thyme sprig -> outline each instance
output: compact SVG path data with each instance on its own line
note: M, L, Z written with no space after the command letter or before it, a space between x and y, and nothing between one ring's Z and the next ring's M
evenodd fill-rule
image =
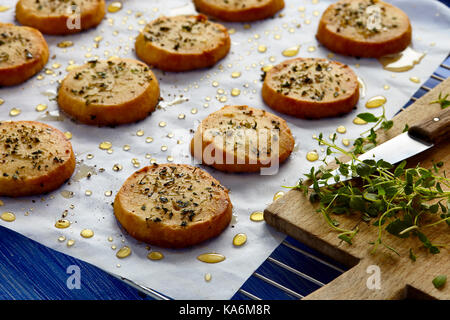
M338 232L338 238L350 244L358 232L358 226L348 230L342 227L336 217L343 215L358 215L361 221L371 224L378 229L376 239L370 243L374 254L380 245L400 255L396 249L387 244L384 239L385 232L400 238L416 237L430 253L435 254L440 252L439 248L449 245L432 243L426 234L431 233L434 226L445 223L450 227L450 191L443 190L450 187L450 179L445 176L445 172L441 175L442 162L435 163L432 169L427 169L419 166L408 168L405 160L396 166L383 160L361 160L357 158L359 154L376 145L377 129L389 130L394 122L386 120L384 109L382 116L377 117L369 113L361 114L357 117L376 124L355 141L354 148L348 151L336 144L336 134L329 140L324 139L322 134L316 139L321 146L326 146L326 157L320 161L325 165L318 168L312 167L305 176L309 183L302 179L292 188L302 190L312 203L318 203L317 211L321 214L329 226ZM333 156L337 166L336 172L326 167L328 156ZM360 177L356 180L341 181L341 176ZM352 160L345 163L339 160L339 156L345 156ZM414 262L416 257L410 248L409 255ZM434 222L430 223L428 218L433 218Z
M443 98L442 96L442 92L440 92L437 100L430 102L430 104L439 103L441 107L441 109L444 109L450 106L450 100L449 100L446 98L450 95L448 94L446 94Z

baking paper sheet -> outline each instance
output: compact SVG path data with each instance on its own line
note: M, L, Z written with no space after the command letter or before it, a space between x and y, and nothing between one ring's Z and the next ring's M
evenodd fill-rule
M408 80L413 76L425 81L446 57L450 49L450 10L436 1L417 0L413 1L404 0L390 1L409 14L413 29L413 49L427 53L419 65L407 72L395 73L383 70L378 60L352 58L336 55L334 59L350 65L366 85L365 97L361 98L357 109L344 117L312 121L296 119L279 113L288 123L296 139L296 148L287 162L281 165L277 175L241 174L225 174L207 167L203 167L229 189L234 208L232 224L219 237L188 249L174 250L152 247L151 250L161 251L166 258L158 261L147 260L148 247L127 235L114 218L111 204L122 183L137 169L132 163L134 158L138 160L141 167L150 164L149 156L164 164L171 155L176 163L193 163L187 147L193 132L203 118L227 104L244 104L274 112L264 104L260 96L262 66L283 61L282 50L301 44L299 57L327 57L329 51L318 44L314 36L320 16L331 1L286 0L286 8L273 18L249 24L241 23L223 23L233 31L231 51L227 57L211 69L182 73L166 73L154 70L160 82L163 100L159 109L146 119L137 123L113 128L99 128L75 123L59 113L55 98L58 82L65 76L68 63L81 64L93 58L105 59L113 55L134 58L134 39L147 22L159 16L194 12L193 7L188 0L123 1L123 9L115 13L108 13L101 25L89 31L65 37L45 36L49 44L51 60L40 74L19 86L0 88L0 98L5 101L0 107L0 120L37 120L47 123L73 135L72 142L78 163L76 172L89 166L95 168L96 174L78 181L73 178L59 189L47 195L15 199L1 198L4 203L0 210L14 212L17 219L13 222L0 221L1 225L14 230L49 247L93 264L109 272L158 291L174 299L229 299L285 237L262 222L253 222L248 218L253 211L262 210L271 202L275 193L282 190L284 185L294 185L302 174L308 171L312 163L306 160L306 152L313 150L321 151L312 135L322 132L326 137L342 124L347 128L347 134L339 134L339 142L343 138L355 138L369 126L356 126L352 122L357 113L364 112L366 99L380 94L387 98L386 108L388 117L392 117L421 85ZM216 264L206 264L195 258L205 252L216 252L226 256L226 260ZM14 0L2 0L0 4L12 8L0 14L0 22L14 22ZM73 223L66 229L56 229L53 224L60 218L64 210L68 210L67 218ZM233 235L244 232L249 240L243 247L234 247L232 243ZM122 260L116 257L117 250L125 244L132 249L132 255ZM90 227L96 234L88 240L80 236L80 230ZM111 141L112 154L98 148L101 141ZM59 48L55 45L64 40L74 41L74 47ZM37 104L47 104L49 115L35 110ZM21 108L21 114L13 117L8 114L12 108ZM64 190L73 191L73 198L66 198L60 193ZM122 164L123 170L116 172L112 169L115 164ZM240 95L232 96L230 92L234 88L240 89ZM242 72L240 77L234 79L230 74L236 71ZM204 280L205 273L211 273L212 279L208 282ZM266 52L258 52L259 45L267 46ZM76 241L72 247L67 247L68 238ZM130 145L130 150L124 152L123 145ZM59 236L65 236L66 241L58 241ZM379 115L382 109L371 109ZM161 121L167 123L165 127L158 126ZM179 114L185 114L185 119L179 119ZM144 131L142 137L136 133L140 130ZM104 194L108 191L112 191L112 197ZM153 138L153 142L146 142L147 137ZM161 146L167 146L167 151L162 151ZM100 36L101 40L95 43L95 38ZM85 195L87 190L93 193L89 196ZM84 278L81 271L81 287Z

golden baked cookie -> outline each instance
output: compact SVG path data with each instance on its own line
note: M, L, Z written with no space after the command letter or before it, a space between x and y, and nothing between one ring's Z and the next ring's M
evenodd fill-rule
M75 167L75 158L70 141L68 141L62 132L55 128L43 123L32 121L4 121L0 123L0 196L9 196L13 197L35 195L45 193L56 189L72 176Z
M58 92L58 104L63 111L82 123L101 126L111 126L134 122L143 119L153 112L159 101L160 92L158 80L147 65L139 61L132 59L115 58L107 60L92 60L82 66L72 69L66 76L62 82Z
M274 16L279 11L285 7L284 0L194 0L194 3L197 10L209 16L217 18L224 21L237 22L246 22L260 20Z
M319 42L332 51L340 54L361 57L379 57L390 54L397 53L403 50L410 44L412 35L412 29L408 16L400 9L390 4L376 0L341 0L327 7L320 20L316 36Z
M163 247L180 248L194 245L218 235L224 230L231 220L232 214L232 205L229 198L227 189L206 172L196 167L180 164L157 164L139 169L129 177L116 195L114 203L114 213L119 222L132 237L150 244Z
M61 35L75 33L97 26L102 20L105 14L105 0L19 0L16 5L16 18L21 24L33 27L46 34L57 35Z
M0 86L8 86L20 84L39 72L43 68L47 62L49 57L49 53L48 46L44 38L40 32L34 28L17 26L10 24L6 24L0 23Z
M278 169L278 165L286 160L293 150L295 142L287 123L281 118L264 110L243 106L226 106L210 115L202 121L192 139L190 149L193 156L203 164L210 165L219 170L229 172L255 172L267 167L271 167Z
M142 60L148 64L163 70L178 72L210 67L227 55L230 49L230 38L226 28L219 24L211 22L203 15L183 15L171 17L161 17L149 23L138 36L135 43L136 54Z
M264 101L273 109L278 111L295 117L309 119L316 119L341 115L350 112L356 105L359 99L359 86L356 74L352 70L349 66L338 62L325 59L313 58L295 58L283 62L275 66L266 73L262 89L262 96Z

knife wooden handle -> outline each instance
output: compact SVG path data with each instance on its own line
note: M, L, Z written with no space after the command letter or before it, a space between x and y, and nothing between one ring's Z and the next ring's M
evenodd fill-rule
M440 112L429 119L417 125L412 126L408 131L408 133L412 138L432 144L437 144L445 139L449 136L450 132L450 106Z

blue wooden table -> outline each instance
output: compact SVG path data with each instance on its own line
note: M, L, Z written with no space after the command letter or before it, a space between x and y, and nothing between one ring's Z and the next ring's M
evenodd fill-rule
M171 298L150 290L146 291L131 284L125 279L119 279L85 262L55 251L6 228L0 226L0 299L31 300L58 300L62 299L105 300L141 300L164 299ZM288 236L279 247L275 249L269 257L253 274L236 293L232 299L238 300L251 299L284 300L299 299L326 284L344 272L347 268L313 250ZM440 66L414 95L404 108L408 106L425 93L450 76L450 56ZM79 266L81 275L81 289L69 289L66 283L69 276L66 269L72 265ZM450 7L450 0L441 1Z

